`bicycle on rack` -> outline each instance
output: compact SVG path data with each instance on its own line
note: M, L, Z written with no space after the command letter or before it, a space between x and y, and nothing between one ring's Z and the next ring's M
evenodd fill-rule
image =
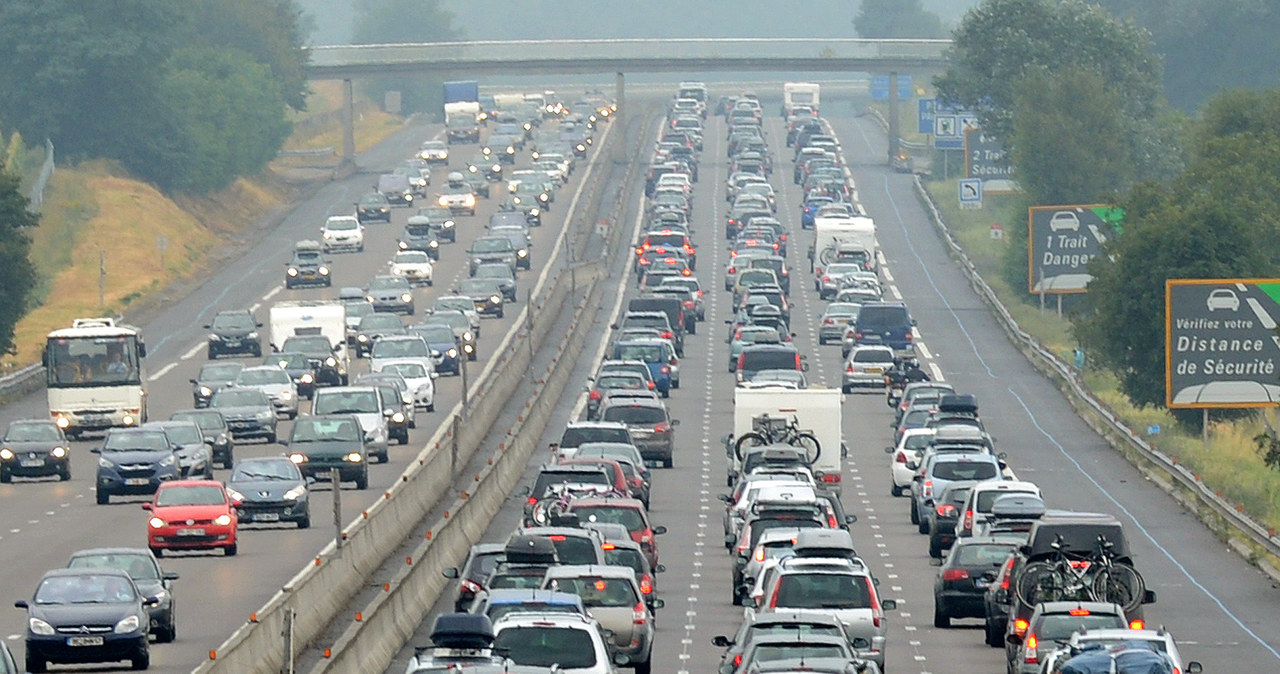
M560 483L550 486L530 509L526 517L525 526L550 526L557 519L567 513L573 500L586 497L621 495L617 490L605 485L593 485Z
M735 442L735 454L738 460L742 461L746 450L752 447L766 445L788 445L804 449L807 464L814 464L821 455L821 446L816 436L810 431L799 428L797 417L793 415L790 419L783 417L772 417L766 414L752 418L752 431L745 434Z
M1054 551L1053 559L1030 562L1020 575L1015 588L1016 597L1025 605L1032 606L1042 602L1067 600L1098 601L1118 604L1126 611L1132 611L1142 604L1145 594L1145 580L1130 564L1116 560L1113 553L1114 544L1101 535L1097 536L1097 551L1083 556L1070 554L1062 536L1058 535L1051 546Z

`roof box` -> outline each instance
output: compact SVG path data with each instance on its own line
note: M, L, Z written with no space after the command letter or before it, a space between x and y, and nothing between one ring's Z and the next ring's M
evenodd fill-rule
M850 533L842 529L802 529L797 535L793 548L795 556L809 558L815 557L828 558L857 559L857 556Z
M993 502L991 512L992 517L998 519L1038 519L1044 516L1046 508L1043 500L1031 494L1019 493L999 497Z
M942 412L955 413L955 412L976 414L978 411L978 405L974 396L970 394L948 394L941 397L938 404L938 410Z
M494 635L490 619L486 615L465 613L449 613L438 616L433 627L430 638L434 646L440 648L471 649L482 649L490 647L494 639Z
M521 564L559 564L558 555L554 544L549 538L542 536L513 535L508 541L504 549L504 555L506 563Z

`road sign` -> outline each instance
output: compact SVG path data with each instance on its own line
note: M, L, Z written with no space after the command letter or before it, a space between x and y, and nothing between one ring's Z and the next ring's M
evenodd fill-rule
M1280 339L1277 335L1277 322L1280 318L1280 279L1166 280L1166 404L1171 408L1262 407L1280 405Z
M934 136L934 147L938 149L963 149L964 145L963 129L969 124L977 125L977 118L974 113L941 104L934 98L918 99L918 133ZM943 117L942 121L938 122L938 117Z
M969 120L958 118L964 138L966 177L982 179L987 193L1008 193L1016 191L1016 184L1013 180L1013 170L1010 158L1000 142L995 137L985 134L975 126L964 127L966 121L976 125L976 117Z
M983 191L983 181L980 179L961 179L958 184L959 202L962 208L981 208Z
M881 101L889 99L889 85L890 77L887 75L880 75L871 77L870 92L873 100ZM914 92L910 75L900 74L897 76L898 88L898 96L899 100L905 100L909 99L913 96Z
M1117 210L1107 205L1064 205L1060 206L1038 206L1029 208L1029 288L1031 293L1060 294L1084 293L1091 278L1087 270L1088 261L1100 254L1102 245L1109 237L1114 235L1115 229L1103 216Z

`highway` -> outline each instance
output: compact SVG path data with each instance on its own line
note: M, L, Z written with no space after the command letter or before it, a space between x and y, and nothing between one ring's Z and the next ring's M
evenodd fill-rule
M1147 624L1166 627L1178 638L1184 658L1203 662L1206 672L1280 672L1280 604L1272 582L1229 550L1191 515L1139 473L1080 420L1054 385L1036 372L1014 346L950 260L914 194L911 176L890 172L885 163L887 138L869 117L831 119L865 208L876 221L886 262L886 297L907 301L917 322L924 368L978 398L988 428L1021 478L1038 482L1050 507L1112 513L1124 523L1136 561L1159 602L1146 608ZM707 320L688 341L681 363L683 384L667 402L679 426L674 470L656 470L651 520L670 529L659 541L666 571L657 582L666 605L658 614L655 672L713 672L721 651L710 644L714 635L733 635L743 610L730 604L730 560L721 544L719 493L724 491L724 453L718 438L731 431L733 379L726 368L725 322L732 308L721 277L728 255L722 233L726 168L723 121L709 119L694 208L694 241L699 253L698 275L707 291ZM852 529L856 546L881 581L880 596L898 600L898 611L889 613L888 671L925 674L1005 671L1003 651L983 645L981 620L957 620L949 631L932 627L932 583L937 570L929 564L926 539L909 523L907 499L890 496L887 454L892 416L880 392L846 395L842 426L849 451L843 478L845 508L860 517ZM779 195L778 216L791 227L792 328L802 352L809 354L811 385L839 386L842 361L837 344L817 347L816 319L823 307L808 281L805 251L813 236L799 229L799 188L790 183L789 148L784 148L782 120L767 116L765 122L775 160L773 183ZM402 673L415 645L425 645L433 615L451 608L452 594L446 593L387 671ZM521 498L512 497L484 536L485 542L501 542L520 522ZM558 440L562 425L582 408L566 397L542 442ZM530 484L545 453L531 460L524 482ZM584 383L596 363L582 363L577 374Z
M353 212L353 203L375 183L378 172L389 171L414 154L422 141L440 136L441 126L422 123L408 125L360 157L358 174L325 185L291 212L238 259L217 271L204 284L142 326L148 345L149 419L167 419L171 411L192 407L191 380L206 361L204 324L219 310L250 308L265 325L269 306L275 301L336 298L341 286L364 286L375 274L384 273L412 208L393 208L393 223L367 222L365 253L331 253L334 287L284 290L284 269L296 240L317 238L326 216ZM290 525L242 525L238 557L226 560L221 553L167 553L161 566L181 575L175 586L179 633L174 644L152 645L152 671L187 672L200 663L333 537L331 490L319 484L312 491L313 528L301 532ZM94 504L94 483L97 457L89 452L101 436L91 436L72 445L72 481L20 480L0 486L0 560L9 600L28 599L44 570L64 566L73 551L100 546L146 546L146 516L139 506L147 498L115 498L108 507ZM541 228L533 228L533 269L519 273L519 303L508 306L504 319L484 318L478 360L467 367L472 385L514 321L549 256L573 195L587 178L588 161L579 161L570 181L560 188ZM437 413L420 412L408 446L391 445L389 463L370 466L370 489L362 493L343 487L343 523L350 521L400 475L461 396L460 377L444 376L437 380ZM475 217L460 216L458 243L441 245L441 259L434 267L435 286L414 290L418 313L406 323L421 319L432 298L447 293L457 280L466 277L466 251L502 200L506 184L493 183L492 199L482 199ZM0 426L14 419L48 417L43 390L0 409ZM0 631L20 661L26 613L14 609L0 615ZM253 441L236 445L235 458L282 454L282 446ZM479 146L462 144L453 150L450 166L456 171ZM433 170L431 196L445 183L446 168ZM352 378L368 366L352 358ZM288 438L289 421L280 419L280 438ZM214 477L226 480L230 471L217 469ZM526 149L515 169L529 162ZM608 127L596 131L597 140Z

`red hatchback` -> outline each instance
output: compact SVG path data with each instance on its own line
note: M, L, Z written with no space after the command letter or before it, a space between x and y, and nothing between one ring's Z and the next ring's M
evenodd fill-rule
M162 483L151 502L142 504L142 508L151 512L148 522L148 544L155 556L160 557L165 549L207 549L222 548L226 556L234 556L237 552L237 535L238 519L231 500L220 482L209 480L182 480Z
M667 529L663 526L653 527L649 522L647 511L641 501L631 498L582 498L571 501L568 512L576 514L581 522L601 522L622 524L626 527L632 539L640 545L649 561L651 567L656 567L658 560L658 552L656 544L656 536L666 533Z

